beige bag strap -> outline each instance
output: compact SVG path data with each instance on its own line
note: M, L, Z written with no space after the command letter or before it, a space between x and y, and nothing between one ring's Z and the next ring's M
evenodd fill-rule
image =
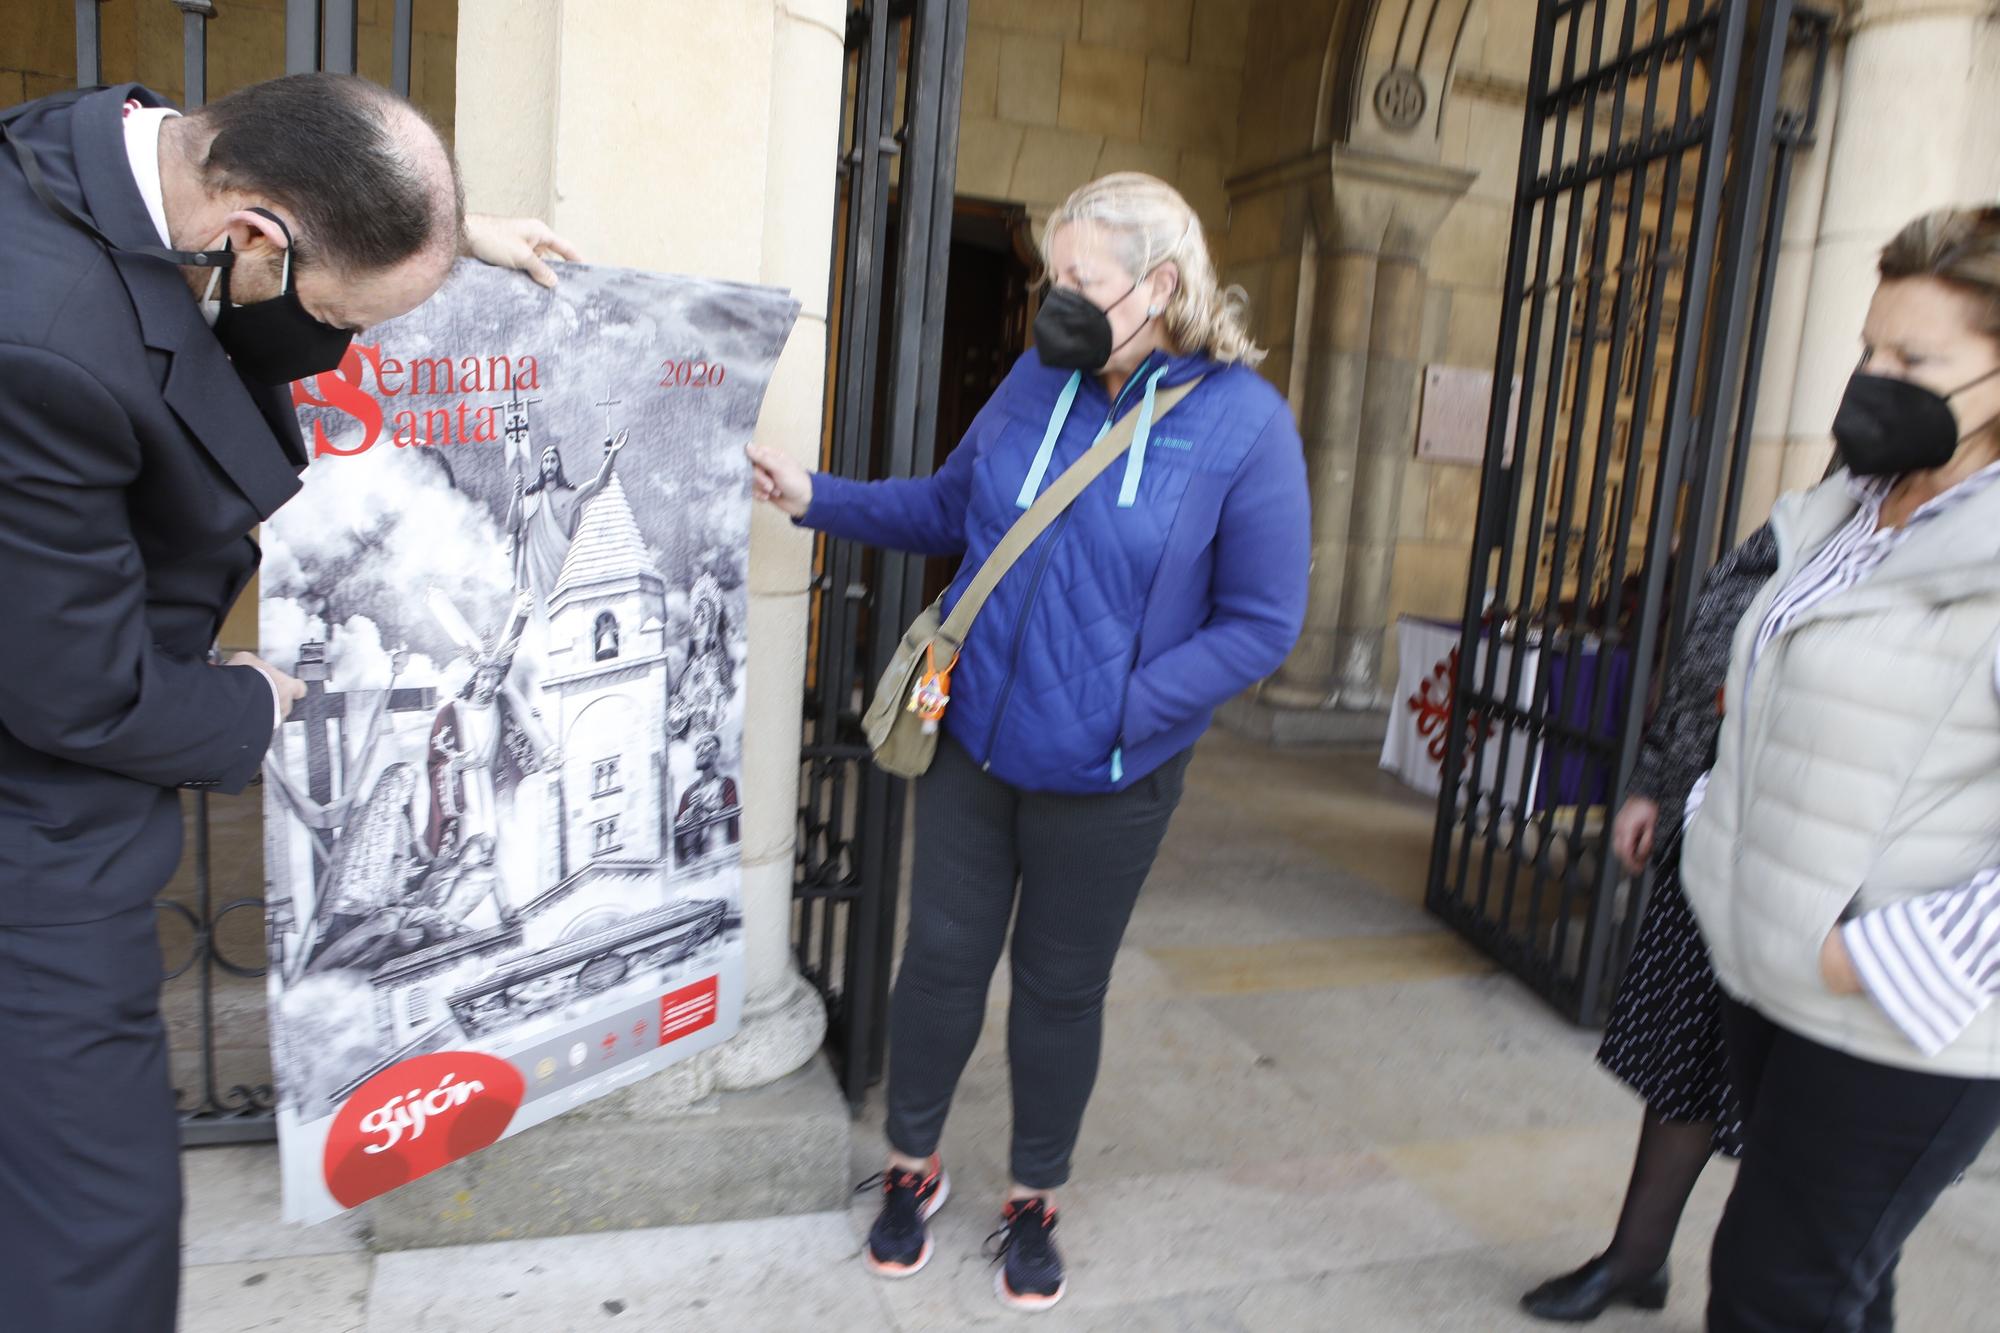
M998 583L1042 533L1100 475L1131 447L1142 408L1135 407L1057 478L1009 530L983 564L938 633L953 653L962 645L974 619ZM1200 376L1154 394L1153 422L1160 420L1202 381Z

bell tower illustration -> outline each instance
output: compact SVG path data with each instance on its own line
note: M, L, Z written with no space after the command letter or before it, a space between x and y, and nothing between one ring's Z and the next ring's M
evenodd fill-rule
M586 509L547 608L550 627L549 677L543 683L545 698L553 701L562 759L554 778L550 882L564 882L595 867L665 866L672 858L665 830L669 793L666 717L672 686L666 627L666 588L616 474Z

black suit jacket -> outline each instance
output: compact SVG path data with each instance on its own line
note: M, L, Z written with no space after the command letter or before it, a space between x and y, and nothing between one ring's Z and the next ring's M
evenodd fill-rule
M147 902L174 873L182 845L177 787L239 791L255 776L272 735L272 694L256 670L217 668L206 662L224 616L254 573L259 553L248 532L297 491L305 455L288 393L243 380L201 317L182 269L158 259L114 253L58 216L31 192L11 148L0 143L0 925L86 922ZM160 245L124 151L122 103L165 104L147 89L127 84L82 95L60 95L11 110L6 132L32 148L54 193L121 245Z

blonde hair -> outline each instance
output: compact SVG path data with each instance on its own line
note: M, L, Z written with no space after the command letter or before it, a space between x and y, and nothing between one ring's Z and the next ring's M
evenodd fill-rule
M1140 279L1164 262L1174 262L1180 279L1162 317L1174 347L1182 351L1199 351L1221 361L1255 366L1266 353L1252 341L1246 328L1247 296L1240 287L1220 288L1198 216L1174 187L1153 176L1135 171L1107 175L1078 188L1051 214L1042 234L1040 250L1045 269L1049 264L1049 245L1059 227L1080 222L1102 229L1133 279Z
M2000 342L2000 206L1946 208L1924 215L1905 226L1882 251L1878 264L1878 275L1884 280L1926 277L1936 279L1979 304L1974 326L1987 337Z

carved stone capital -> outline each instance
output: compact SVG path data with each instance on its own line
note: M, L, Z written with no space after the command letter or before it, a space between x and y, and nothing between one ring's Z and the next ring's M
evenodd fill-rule
M1329 163L1322 189L1315 193L1315 215L1323 247L1363 249L1386 257L1424 263L1431 242L1450 211L1475 181L1477 173L1339 145L1328 151Z
M1469 189L1478 173L1342 145L1310 151L1286 161L1232 178L1228 184L1233 201L1273 191L1299 191L1308 202L1309 216L1320 251L1356 251L1422 264L1432 240L1453 206Z

